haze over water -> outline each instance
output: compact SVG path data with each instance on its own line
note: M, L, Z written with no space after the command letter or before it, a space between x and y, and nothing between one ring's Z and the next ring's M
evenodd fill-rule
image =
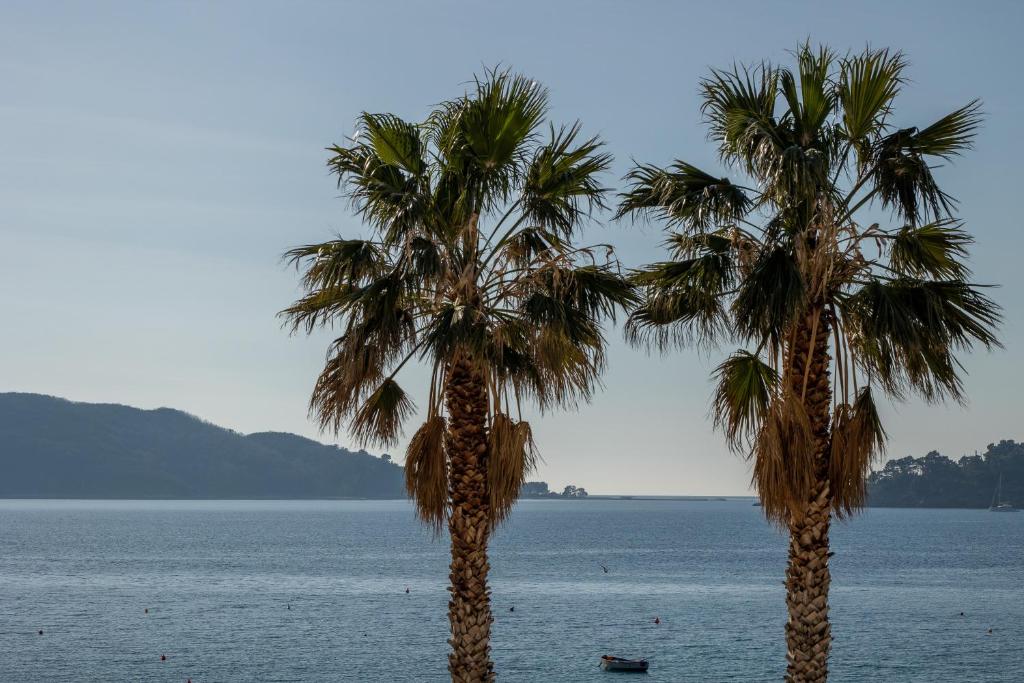
M256 502L0 501L0 643L0 679L7 681L327 681L445 681L448 544L433 540L404 501ZM596 664L601 653L651 657L653 681L779 681L784 670L783 589L786 542L748 501L587 501L523 501L493 543L494 657L501 681L605 681ZM1024 515L994 515L982 510L869 510L851 522L833 526L833 681L1018 681L1024 668Z

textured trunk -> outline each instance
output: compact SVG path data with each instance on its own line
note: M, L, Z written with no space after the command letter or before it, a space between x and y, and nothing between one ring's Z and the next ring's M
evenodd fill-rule
M804 403L814 436L815 477L813 486L801 514L792 514L789 522L790 540L786 579L788 618L786 629L788 666L785 680L794 683L820 683L827 680L831 635L828 600L830 581L829 558L829 537L831 498L829 487L830 413L832 394L830 380L828 346L830 319L826 313L818 312L810 316L796 332L789 378L796 396L804 395Z
M451 502L449 525L451 548L449 617L451 629L449 669L453 683L477 683L495 680L489 645L492 619L489 588L487 582L489 567L487 552L490 524L485 465L487 449L486 421L488 404L484 380L468 361L461 359L452 364L446 392L446 403L449 417L446 447L450 463L449 491Z

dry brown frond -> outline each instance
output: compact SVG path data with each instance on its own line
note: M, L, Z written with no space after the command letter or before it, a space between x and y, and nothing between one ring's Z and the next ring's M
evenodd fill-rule
M829 477L833 508L838 517L848 516L866 503L866 482L872 460L883 452L887 436L880 419L870 389L866 387L857 396L852 406L843 404L838 407L833 421L829 469Z
M440 533L447 518L449 497L448 492L448 468L444 440L446 421L443 416L435 415L424 422L411 439L406 453L405 466L405 488L414 500L418 516L434 529L435 535Z
M365 401L353 418L350 428L352 435L361 443L375 443L385 446L395 443L399 435L402 422L415 411L415 406L401 387L393 379L387 378L379 386Z
M492 526L496 526L506 519L518 498L521 487L536 466L539 457L533 439L530 424L524 421L515 421L505 414L495 413L489 435L487 467L488 489L490 504Z
M761 499L764 513L768 519L784 526L793 515L799 515L805 506L815 481L815 441L810 422L802 403L788 390L785 395L773 401L766 415L752 453L754 459L753 482Z

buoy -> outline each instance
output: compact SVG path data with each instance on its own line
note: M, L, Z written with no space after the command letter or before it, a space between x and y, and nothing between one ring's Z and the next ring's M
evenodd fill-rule
M38 635L43 635L43 630L39 630L38 633Z
M148 614L149 611L148 608L144 608L144 613L147 614Z
M161 655L160 660L162 661L166 661L166 655Z
M656 625L661 623L660 618L661 617L656 617L654 621L654 622Z
M514 612L515 608L514 605L510 607L509 612Z
M410 591L409 587L406 587L405 589L405 593L408 594L410 593Z

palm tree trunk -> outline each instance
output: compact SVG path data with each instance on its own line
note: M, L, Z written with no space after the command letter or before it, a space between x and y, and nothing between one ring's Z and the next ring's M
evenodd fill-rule
M786 629L788 666L785 680L792 683L824 683L827 679L831 635L828 600L830 581L829 558L829 533L831 510L831 497L828 478L830 445L830 413L832 398L828 345L830 320L826 312L818 308L796 332L789 376L790 385L796 396L802 396L814 438L814 483L801 514L792 514L789 521L790 541L786 579L788 618Z
M490 516L486 484L485 465L487 450L487 396L484 380L470 362L463 357L452 364L445 397L449 417L446 446L450 463L449 492L451 503L449 525L451 548L449 617L451 629L449 669L453 683L478 683L495 680L489 642L492 618L487 577L489 569L487 550L490 528Z

